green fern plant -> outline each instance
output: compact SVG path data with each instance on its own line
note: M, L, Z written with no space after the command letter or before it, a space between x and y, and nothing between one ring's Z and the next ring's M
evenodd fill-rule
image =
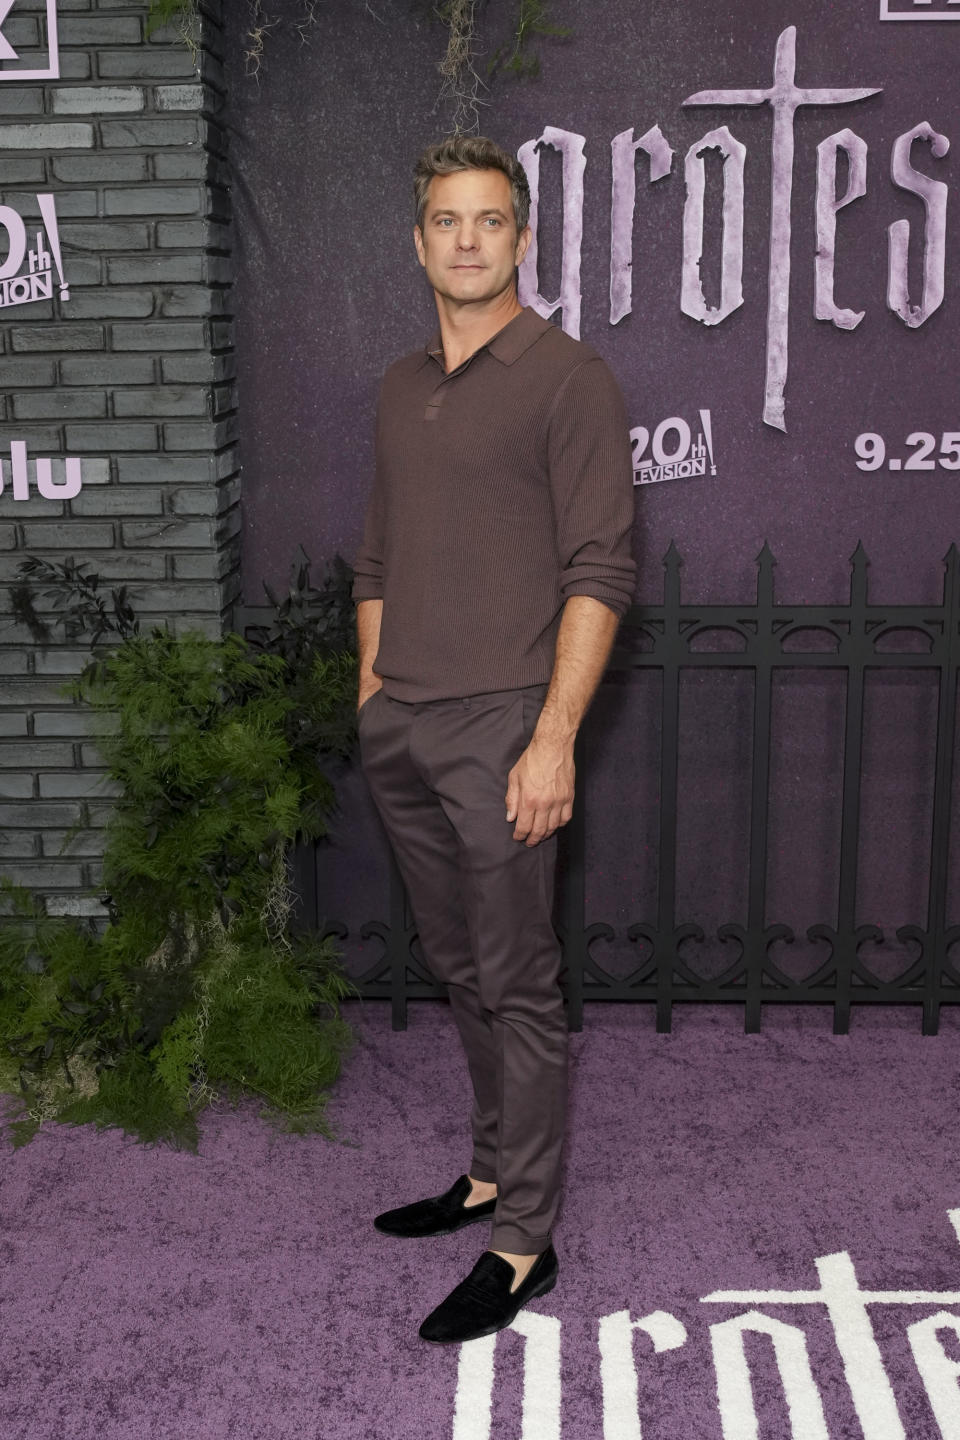
M88 628L96 637L91 661L67 689L74 698L116 723L96 741L110 773L122 788L108 827L103 872L110 923L105 930L49 915L30 893L0 878L14 909L0 934L0 1090L20 1096L22 1113L13 1126L13 1143L25 1143L46 1119L119 1126L143 1139L196 1147L198 1113L210 1102L260 1096L271 1119L297 1131L327 1130L324 1103L351 1037L338 1005L353 989L328 938L293 933L286 861L292 842L322 836L336 799L332 771L352 750L355 665L345 619L351 572L338 560L319 588L309 584L309 561L274 618L252 641L231 632L219 640L158 626L142 634L126 593L104 598L97 578L71 561L57 569L33 557L21 564L18 610L37 635ZM33 588L55 602L49 619L36 612Z

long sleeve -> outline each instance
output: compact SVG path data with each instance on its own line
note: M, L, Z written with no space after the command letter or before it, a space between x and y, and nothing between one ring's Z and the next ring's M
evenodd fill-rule
M555 518L557 551L561 569L560 586L564 600L571 595L591 595L622 616L633 600L637 567L630 551L634 512L634 493L629 429L622 394L606 362L599 355L587 359L571 372L555 397L548 422L548 451L550 482Z

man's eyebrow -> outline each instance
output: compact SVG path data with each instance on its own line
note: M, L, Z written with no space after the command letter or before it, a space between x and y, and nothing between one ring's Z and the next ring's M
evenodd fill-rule
M463 213L448 207L443 207L430 212L430 218L434 218L440 216L458 216ZM495 215L505 219L507 213L497 207L489 207L475 213L480 217L490 215Z

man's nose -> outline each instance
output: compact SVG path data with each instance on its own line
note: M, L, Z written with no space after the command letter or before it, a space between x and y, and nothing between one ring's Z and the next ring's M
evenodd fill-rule
M471 250L477 247L478 241L478 231L468 222L464 222L461 226L459 231L457 244L459 249Z

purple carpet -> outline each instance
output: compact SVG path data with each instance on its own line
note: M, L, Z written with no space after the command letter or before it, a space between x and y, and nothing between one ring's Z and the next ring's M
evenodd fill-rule
M738 1007L680 1007L673 1035L656 1035L650 1007L593 1006L573 1043L565 1199L554 1236L562 1268L557 1288L520 1313L515 1328L463 1347L427 1346L416 1337L420 1319L470 1267L486 1243L485 1226L429 1241L395 1241L372 1230L375 1211L444 1188L467 1166L467 1080L447 1006L414 1004L408 1032L392 1034L385 1004L347 1007L359 1034L330 1109L343 1143L275 1135L250 1108L205 1117L199 1156L145 1148L120 1135L48 1125L25 1150L0 1152L0 1438L18 1440L558 1440L960 1440L960 1006L945 1011L939 1037L921 1037L918 1010L856 1011L850 1036L832 1036L828 1010L768 1009L762 1035L744 1036Z

